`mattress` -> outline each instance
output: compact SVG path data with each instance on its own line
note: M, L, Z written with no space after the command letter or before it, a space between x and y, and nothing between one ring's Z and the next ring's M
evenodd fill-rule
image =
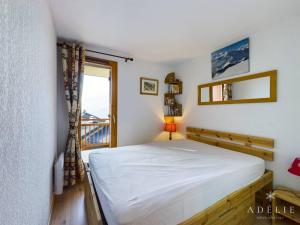
M92 151L89 156L89 164L96 191L100 200L105 217L109 225L172 225L180 223L198 213L234 191L245 186L258 179L264 174L265 166L263 160L257 157L220 148L189 140L177 140L179 141L156 142L140 145L125 146L112 150L105 149Z

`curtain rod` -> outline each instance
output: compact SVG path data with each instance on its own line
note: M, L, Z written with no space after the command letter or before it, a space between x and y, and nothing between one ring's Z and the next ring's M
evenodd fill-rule
M95 53L109 56L119 58L121 58L125 60L125 62L131 61L135 60L133 58L125 57L117 55L107 53L95 51L93 50L85 49L85 51ZM61 43L57 43L58 48L59 47L61 47L65 44Z

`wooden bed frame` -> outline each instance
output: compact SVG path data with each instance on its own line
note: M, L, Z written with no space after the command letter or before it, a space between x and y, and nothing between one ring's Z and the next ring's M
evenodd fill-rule
M230 194L209 207L193 216L180 224L181 225L254 225L255 214L249 212L250 206L254 210L256 199L256 194L263 191L268 188L272 190L273 175L272 171L266 171L264 175L256 181ZM187 138L196 141L227 149L253 155L269 161L273 161L273 152L266 149L270 149L274 148L274 139L231 133L191 127L187 127ZM90 225L106 225L107 223L103 214L100 202L96 193L95 189L88 165L86 165L85 184L85 205L87 213L88 223Z

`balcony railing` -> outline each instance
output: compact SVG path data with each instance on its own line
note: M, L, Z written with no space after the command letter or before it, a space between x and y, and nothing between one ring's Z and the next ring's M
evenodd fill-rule
M94 148L107 147L109 146L110 138L110 119L86 119L82 118L81 121L81 135L80 133L81 139L81 149L84 150L90 149Z

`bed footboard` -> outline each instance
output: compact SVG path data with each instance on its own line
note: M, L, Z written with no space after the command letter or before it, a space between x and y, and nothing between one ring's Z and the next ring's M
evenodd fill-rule
M228 225L226 224L235 225L255 225L255 214L249 212L249 207L252 207L253 210L255 206L255 196L257 192L267 186L272 186L273 179L273 175L272 171L266 171L264 175L258 180L245 187L238 190L227 196L211 206L197 214L180 224L181 225Z
M101 214L95 190L93 184L90 172L89 171L88 166L85 166L85 174L84 185L85 195L84 199L87 216L88 224L91 225L102 225L104 224L102 220Z

